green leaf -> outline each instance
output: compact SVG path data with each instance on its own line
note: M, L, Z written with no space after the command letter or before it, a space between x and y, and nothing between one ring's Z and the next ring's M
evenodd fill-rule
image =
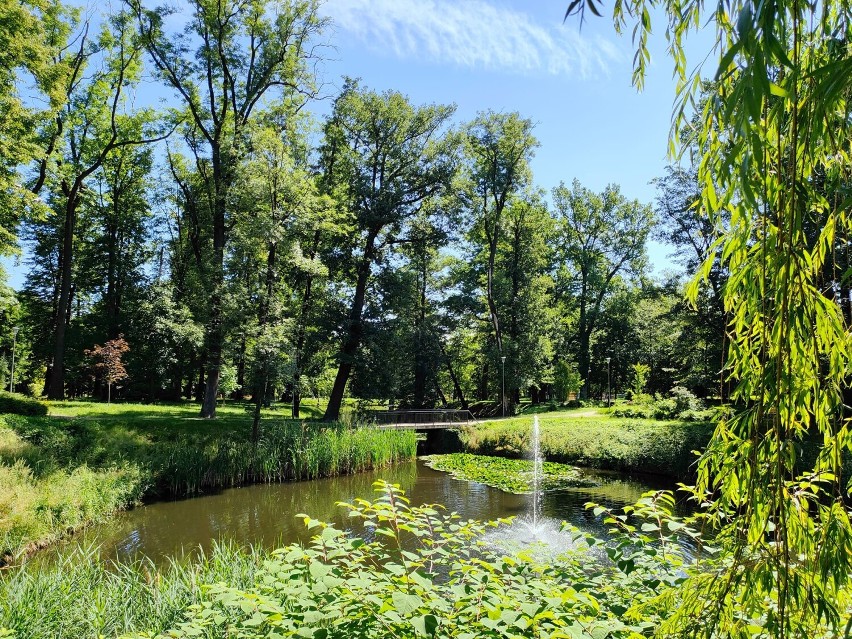
M438 618L431 614L427 614L413 618L412 623L418 635L429 636L434 636L439 625Z
M407 594L397 591L392 594L392 601L395 609L402 615L407 615L417 610L423 603L422 599L418 596L413 594Z

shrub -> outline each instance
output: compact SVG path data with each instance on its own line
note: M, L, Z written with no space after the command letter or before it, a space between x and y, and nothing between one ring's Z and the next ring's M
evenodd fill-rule
M19 394L0 391L0 414L15 414L29 416L42 416L47 415L48 409L46 405L35 399Z
M613 416L617 417L633 419L646 419L651 417L653 412L651 407L646 405L621 405L614 408L611 413Z

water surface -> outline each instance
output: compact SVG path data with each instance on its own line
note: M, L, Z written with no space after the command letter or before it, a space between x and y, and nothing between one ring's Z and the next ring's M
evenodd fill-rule
M532 510L532 496L508 494L482 484L453 479L449 474L430 469L423 462L417 461L356 475L310 481L242 487L184 500L152 503L121 514L107 524L89 529L69 543L98 544L104 557L124 560L148 557L159 563L197 548L209 550L216 540L233 540L242 545L259 545L269 548L311 538L298 514L303 513L345 529L352 525L346 510L336 505L340 501L351 501L359 497L371 499L375 496L372 485L378 478L399 484L414 504L439 503L467 518L486 520L529 514ZM594 534L602 533L605 527L583 505L590 501L613 507L634 503L646 490L674 487L671 482L650 478L639 479L616 473L586 471L600 486L559 490L542 495L540 504L542 517L567 521Z

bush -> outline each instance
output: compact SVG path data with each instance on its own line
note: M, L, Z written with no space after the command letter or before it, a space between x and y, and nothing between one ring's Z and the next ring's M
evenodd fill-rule
M616 417L635 419L646 419L651 417L652 411L652 407L645 405L623 405L615 407L612 411L612 415Z
M38 400L19 394L0 391L0 414L13 414L29 416L45 416L48 412L47 406Z

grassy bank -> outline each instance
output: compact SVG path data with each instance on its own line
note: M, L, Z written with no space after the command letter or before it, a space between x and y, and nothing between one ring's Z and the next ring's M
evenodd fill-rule
M692 422L666 422L647 420L613 418L597 415L584 416L576 411L539 414L542 457L549 461L630 472L645 472L665 475L678 479L687 479L696 458L692 451L704 449L712 433L712 425ZM511 457L529 456L532 418L527 416L516 418L488 422L462 429L461 436L463 447L470 453Z
M250 439L250 420L241 408L213 422L195 418L195 406L152 407L129 405L104 408L97 404L87 410L78 406L51 406L51 411L75 409L76 417L29 417L0 414L0 565L14 562L19 555L107 517L148 497L180 497L242 484L308 479L362 471L413 458L416 453L416 435L409 431L386 431L335 424L303 423L274 418L263 422L260 440L255 448Z

